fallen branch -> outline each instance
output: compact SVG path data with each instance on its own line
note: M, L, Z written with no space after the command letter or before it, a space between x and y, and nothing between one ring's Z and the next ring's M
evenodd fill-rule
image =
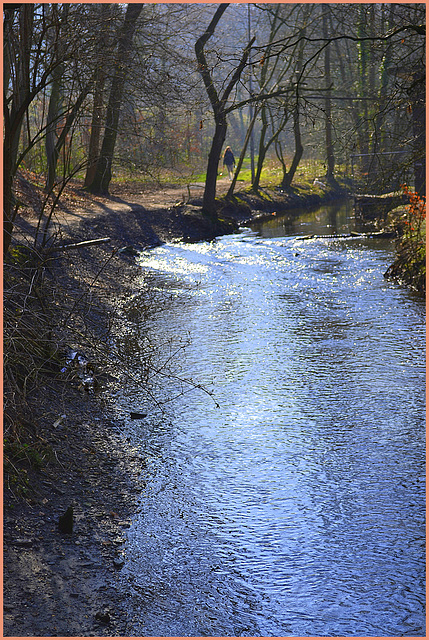
M50 252L57 251L62 251L70 249L74 249L93 245L102 244L110 242L110 237L105 237L107 238L103 238L85 241L64 245L53 247L50 250Z
M357 232L351 231L353 232L341 234L319 235L314 235L304 236L297 238L300 240L323 239L331 239L354 238L364 238L368 239L381 238L393 238L397 237L397 233L394 231L379 231L361 232Z

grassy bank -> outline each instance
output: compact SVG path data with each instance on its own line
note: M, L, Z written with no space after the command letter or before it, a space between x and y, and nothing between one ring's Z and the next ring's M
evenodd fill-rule
M255 215L283 213L297 209L305 209L312 208L337 199L345 197L349 194L345 185L335 188L326 183L322 179L315 184L304 182L297 183L287 191L274 186L265 186L255 191L248 189L238 191L229 197L225 195L218 199L219 215L232 218L241 222L247 219L252 219Z

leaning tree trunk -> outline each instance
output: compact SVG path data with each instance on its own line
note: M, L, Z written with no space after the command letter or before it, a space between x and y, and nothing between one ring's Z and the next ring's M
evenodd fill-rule
M58 139L51 142L54 146L52 147L46 148L48 163L48 175L45 188L45 191L49 193L55 185L56 180L57 166L60 153L66 143L66 141L74 122L85 99L89 92L92 85L92 79L90 79L86 85L82 89L73 106L69 111ZM58 119L58 115L57 118L53 123L53 127Z
M93 182L89 185L88 190L96 194L107 194L112 176L111 170L118 129L119 118L123 99L123 94L127 72L127 63L130 53L137 20L143 8L143 4L134 4L129 2L119 39L115 74L113 78L107 110L106 123L102 146Z
M234 175L233 179L227 193L227 198L232 197L235 187L244 159L248 144L258 115L260 110L256 107L251 121L249 125L237 165Z
M275 143L286 124L289 116L286 109L280 124L275 128L273 119L271 116L271 124L273 131L271 137L267 140L265 140L266 132L269 126L266 117L264 123L264 116L262 119L263 124L260 136L258 157L258 161L254 179L252 183L252 191L257 192L259 189L263 166L269 148ZM263 105L261 111L264 111L265 107Z
M261 114L262 126L260 131L259 142L258 158L256 171L254 175L251 187L252 187L252 191L258 192L263 165L268 147L265 144L265 138L268 128L268 121L266 111L268 107L264 104L261 109Z

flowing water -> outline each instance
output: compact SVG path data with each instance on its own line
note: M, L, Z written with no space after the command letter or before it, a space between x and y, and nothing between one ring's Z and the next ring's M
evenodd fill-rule
M132 636L424 636L424 461L425 435L424 304L417 296L382 277L393 258L392 241L357 238L302 238L310 234L346 233L354 225L348 205L326 207L290 222L277 218L208 243L165 245L141 254L142 269L162 276L173 295L173 302L156 322L160 341L189 334L189 345L180 357L182 373L214 391L215 401L198 388L175 399L169 410L171 421L128 423L129 434L145 459L147 484L128 536L122 585L133 601ZM131 391L123 403L137 402Z

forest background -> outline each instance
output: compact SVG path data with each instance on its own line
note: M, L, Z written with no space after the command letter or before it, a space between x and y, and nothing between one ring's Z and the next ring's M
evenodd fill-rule
M19 205L15 192L17 176L43 184L47 198L42 211L47 217L35 243L46 244L50 208L57 203L66 184L76 178L92 193L107 194L111 180L206 180L204 210L212 213L219 162L225 140L240 155L246 156L253 191L259 190L263 170L285 190L291 187L298 167L311 164L332 183L339 174L355 178L355 187L380 194L406 184L423 196L425 176L425 4L414 4L169 4L21 3L4 5L4 109L4 250L9 246Z

